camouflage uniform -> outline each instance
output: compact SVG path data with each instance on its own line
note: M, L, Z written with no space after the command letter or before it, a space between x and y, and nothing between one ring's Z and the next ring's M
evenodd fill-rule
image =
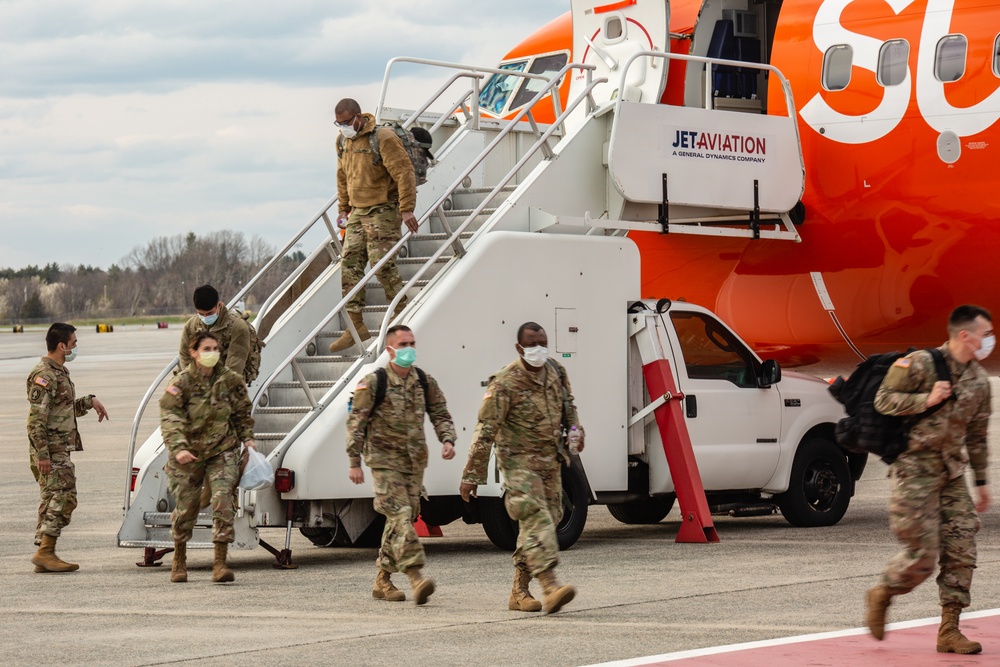
M27 425L31 471L40 488L40 499L34 544L41 545L41 535L60 536L62 528L70 523L71 516L78 503L76 488L75 468L70 457L70 451L82 451L83 447L77 428L76 418L85 415L93 406L93 395L75 399L75 386L70 379L68 369L47 357L43 357L27 377L26 388L30 406ZM51 461L51 472L44 475L39 472L37 463L41 460Z
M249 325L239 313L228 310L224 304L220 308L216 322L210 326L204 324L197 315L192 317L186 322L182 331L179 354L180 362L180 369L185 369L192 361L189 350L190 342L198 331L208 330L218 338L220 355L219 364L233 371L238 377L243 378L246 364L251 352Z
M507 366L491 379L478 415L478 422L461 482L479 485L486 483L490 451L495 443L497 464L503 475L506 508L511 518L519 522L519 534L513 558L515 567L528 570L534 576L558 565L558 544L555 530L562 516L561 458L565 458L561 444L563 385L569 395L568 426L580 425L567 374L560 364L553 362L558 373L548 364L538 374L527 370L519 359Z
M882 577L882 584L905 594L932 575L936 562L941 564L937 581L942 605L957 604L964 608L970 605L970 587L977 554L975 536L981 526L965 481L966 464L970 462L978 484L985 484L988 455L986 437L991 408L990 391L986 373L977 361L961 364L953 359L946 344L940 348L951 372L953 399L932 415L918 421L909 432L909 448L889 467L893 485L889 509L891 529L905 548L891 559ZM938 377L930 352L917 351L898 361L890 368L876 396L874 407L883 414L901 416L918 414L925 409L927 399Z
M218 543L231 543L234 539L233 523L235 514L234 491L239 480L239 448L241 443L253 439L252 406L242 377L218 364L211 377L204 376L193 361L171 381L160 400L161 432L170 457L166 466L170 492L177 502L171 517L174 542L186 542L190 539L200 508L200 496L203 483L207 477L210 486L213 522L212 541ZM182 466L176 462L176 455L183 450L188 451L198 459Z
M377 128L374 115L362 114L365 121L363 128L352 139L342 139L343 151L338 150L338 185L339 211L350 213L347 219L342 260L342 293L347 294L364 277L366 264L375 265L400 238L401 212L414 212L416 196L416 182L412 163L399 137L390 128ZM394 259L390 259L376 275L385 290L387 300L391 302L403 285ZM362 289L345 307L350 312L360 313L365 304L365 293ZM377 131L382 162L374 164L369 134Z
M368 375L356 386L347 427L347 451L351 467L360 467L362 455L372 472L375 510L387 517L377 562L377 567L390 573L422 567L425 563L425 554L412 525L419 515L423 475L429 458L424 433L424 418L426 407L439 441L455 443L456 434L445 398L437 383L430 375L426 375L430 396L427 402L414 366L404 379L389 367L385 396L374 415L370 414L376 382L375 372Z

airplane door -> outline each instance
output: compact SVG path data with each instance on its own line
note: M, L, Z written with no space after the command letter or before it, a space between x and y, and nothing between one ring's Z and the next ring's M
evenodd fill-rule
M608 77L608 83L596 86L593 95L597 105L621 97L627 101L653 103L660 100L666 84L668 62L661 59L639 58L625 71L628 59L640 51L666 51L669 47L669 0L571 0L573 32L573 58L575 62L595 65L597 69L592 74L593 78ZM586 74L578 70L573 70L569 99L574 99L586 86Z
M780 448L781 400L776 387L757 388L758 361L733 333L708 313L669 311L676 338L675 357L679 389L685 394L684 407L687 425L704 486L707 490L761 488L770 480L777 466Z

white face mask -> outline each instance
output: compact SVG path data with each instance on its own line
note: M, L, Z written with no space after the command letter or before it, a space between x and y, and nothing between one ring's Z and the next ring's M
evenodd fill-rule
M542 346L535 346L531 347L523 348L523 358L526 363L536 368L544 365L548 357L547 348Z
M975 358L980 361L985 360L992 352L995 346L996 339L994 335L991 335L981 338L981 347L977 350L974 353Z
M338 126L343 136L347 139L351 139L355 137L359 132L354 128L354 121L350 125L346 126Z
M199 353L198 363L203 367L208 368L214 368L220 360L220 352L216 351L206 351Z

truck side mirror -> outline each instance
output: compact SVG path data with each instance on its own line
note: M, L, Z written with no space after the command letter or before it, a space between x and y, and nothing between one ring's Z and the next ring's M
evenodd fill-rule
M764 388L771 386L781 380L781 370L777 361L773 360L765 360L762 364L761 369L759 387Z

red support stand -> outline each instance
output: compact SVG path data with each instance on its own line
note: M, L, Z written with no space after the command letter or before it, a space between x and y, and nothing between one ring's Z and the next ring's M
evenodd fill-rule
M414 522L414 528L418 537L443 537L443 533L440 526L428 524L420 517Z
M666 397L666 402L654 411L682 516L682 523L675 542L696 543L719 542L719 538L713 523L689 435L681 408L682 394L678 392L669 363L661 358L643 366L644 376L650 397L654 400L659 397Z

